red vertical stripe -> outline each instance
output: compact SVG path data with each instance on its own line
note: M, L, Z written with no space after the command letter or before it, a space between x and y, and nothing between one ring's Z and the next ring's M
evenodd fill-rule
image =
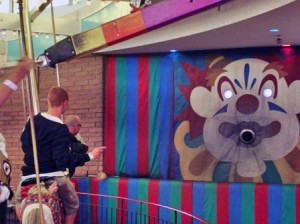
M117 214L118 223L127 224L127 220L128 202L127 200L118 199L118 216ZM126 178L120 178L118 182L118 196L121 197L128 198L128 179Z
M229 183L218 183L217 186L217 223L220 224L224 224L229 223Z
M182 211L192 214L193 214L193 187L192 182L184 181L183 183L182 181L181 196L181 207ZM189 224L193 223L192 222L192 218L188 216L184 215L182 215L182 223Z
M149 107L148 103L149 95L148 89L149 73L149 57L139 57L138 60L138 176L145 176L149 174L148 168L149 164L148 163L149 159L148 150L149 146L148 145L148 127Z
M300 224L300 186L298 185L296 185L296 223L299 224Z
M149 181L148 188L148 202L156 204L159 204L159 180L150 179ZM148 213L149 217L159 217L159 210L158 206L149 204L148 207ZM157 224L158 223L158 219L153 219L152 221L151 219L149 223L153 224Z
M91 195L92 212L92 219L93 223L98 223L98 199L99 197L95 195ZM91 193L94 194L98 194L99 184L98 185L99 181L97 178L92 177L91 180Z
M73 184L74 184L76 192L80 191L79 190L79 180L76 178L72 178L70 179Z
M106 84L105 89L106 89L105 108L105 120L104 143L107 148L104 153L104 166L106 174L110 176L116 175L116 167L115 163L116 159L115 150L115 138L116 116L116 57L108 57L107 66L106 80Z
M268 223L268 185L266 184L256 184L255 187L255 223L257 224L264 223Z

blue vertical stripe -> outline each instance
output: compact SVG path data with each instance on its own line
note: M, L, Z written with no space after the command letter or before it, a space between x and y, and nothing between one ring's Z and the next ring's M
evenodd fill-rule
M160 94L159 92L160 98L159 104L160 116L160 128L159 133L160 139L158 147L159 157L159 164L160 178L166 179L169 177L170 169L170 152L171 130L171 121L173 118L171 113L172 97L171 92L172 94L172 62L170 57L166 56L161 58L160 73Z
M79 202L81 206L80 205L79 214L79 223L82 224L86 223L86 222L90 223L91 221L91 200L90 195L79 195ZM88 178L79 178L79 192L90 193L90 179Z
M159 204L167 206L170 206L170 181L165 181L161 180L159 184ZM160 207L159 210L159 223L169 223L170 213L169 209L164 208ZM173 197L176 195L172 195ZM179 196L178 194L177 196Z
M100 197L98 201L98 219L100 223L107 223L107 218L108 198L104 197ZM105 179L107 180L101 180L99 184L98 190L99 194L108 195L108 180L110 179Z
M281 223L282 201L282 189L281 185L275 184L270 184L268 187L268 207L269 205L268 212L268 223L270 224L277 223Z
M193 182L193 214L201 218L204 218L204 202L205 198L204 194L205 190L205 186L204 182ZM195 220L193 220L193 224L199 224L202 222Z
M138 153L137 150L137 132L138 102L138 72L137 74L138 68L138 57L128 57L127 62L127 72L126 77L127 75L126 99L127 97L126 106L126 156L127 174L137 176L138 171L137 158Z
M139 209L138 203L132 201L128 201L128 223L137 223L138 211L139 213L138 207ZM138 186L139 180L137 179L129 179L128 182L128 198L137 199L138 199Z
M242 223L241 214L241 208L242 210L241 201L241 184L239 183L231 183L229 186L229 220L231 224L238 224Z

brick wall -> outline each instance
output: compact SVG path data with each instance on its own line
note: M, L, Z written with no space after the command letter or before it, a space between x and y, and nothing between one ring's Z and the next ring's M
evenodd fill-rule
M103 145L103 86L102 63L102 57L95 55L90 55L59 64L60 86L64 88L68 91L70 100L69 103L69 109L65 114L76 114L80 116L82 121L82 127L80 133L86 144L91 148ZM21 149L19 139L26 120L29 115L26 105L24 110L22 88L20 83L19 88L7 102L7 103L0 108L0 129L6 140L6 144L8 155L12 165L12 181L10 185L17 186L20 174L20 169L23 163L23 153ZM37 72L38 93L39 99L40 111L47 111L47 95L49 88L57 85L56 69L48 68L39 68ZM86 163L84 167L77 167L75 175L79 176L96 175L102 167L102 161L98 160ZM2 81L10 69L0 69L0 77ZM25 90L25 100L27 105L26 89ZM27 87L25 81L23 86ZM24 111L27 111L25 116Z

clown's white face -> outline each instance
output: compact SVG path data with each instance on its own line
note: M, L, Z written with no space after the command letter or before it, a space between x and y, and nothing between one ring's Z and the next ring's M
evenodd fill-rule
M267 62L257 59L241 59L233 62L224 67L224 72L217 77L213 86L210 91L203 87L197 87L193 89L190 99L191 105L194 111L200 116L206 118L203 131L204 141L208 150L220 161L233 162L236 166L237 171L241 176L252 177L260 175L264 172L266 168L264 160L276 160L286 155L294 148L297 143L299 135L299 125L296 114L300 113L300 102L297 98L297 92L300 87L300 81L295 81L289 86L274 67ZM208 102L205 106L202 102Z

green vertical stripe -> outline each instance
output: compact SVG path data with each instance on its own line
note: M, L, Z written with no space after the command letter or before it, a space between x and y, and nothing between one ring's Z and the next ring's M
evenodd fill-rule
M143 201L148 202L148 185L149 179L139 179L138 182L138 200L139 200ZM148 205L146 204L141 203L139 208L139 212L142 214L138 220L138 223L141 224L147 224L148 222L148 218L147 220L148 214Z
M116 60L116 145L116 172L118 176L121 172L126 173L126 69L126 61L127 63L126 57L117 57Z
M175 208L181 210L181 186L182 182L180 181L171 181L170 184L170 207ZM181 215L182 214L171 211L170 212L170 222L173 223L181 223Z
M282 218L281 223L296 223L296 185L282 185Z
M204 206L204 215L205 215L204 219L209 221L209 223L216 223L216 213L217 209L216 198L216 188L217 184L216 183L208 182L209 183L205 183L205 187Z
M160 76L159 72L160 70L160 57L150 57L149 62L149 168L151 177L159 177L159 155L158 151L159 139L159 125L160 123L159 110Z
M242 193L241 198L241 219L243 224L254 224L255 217L254 208L254 197L255 199L254 193L255 185L251 183L245 183L241 185L242 189L241 190Z
M113 223L117 223L117 212L118 202L116 198L109 198L108 201L108 206L107 215L109 222ZM108 195L113 196L118 196L118 182L119 178L109 178L108 183Z

